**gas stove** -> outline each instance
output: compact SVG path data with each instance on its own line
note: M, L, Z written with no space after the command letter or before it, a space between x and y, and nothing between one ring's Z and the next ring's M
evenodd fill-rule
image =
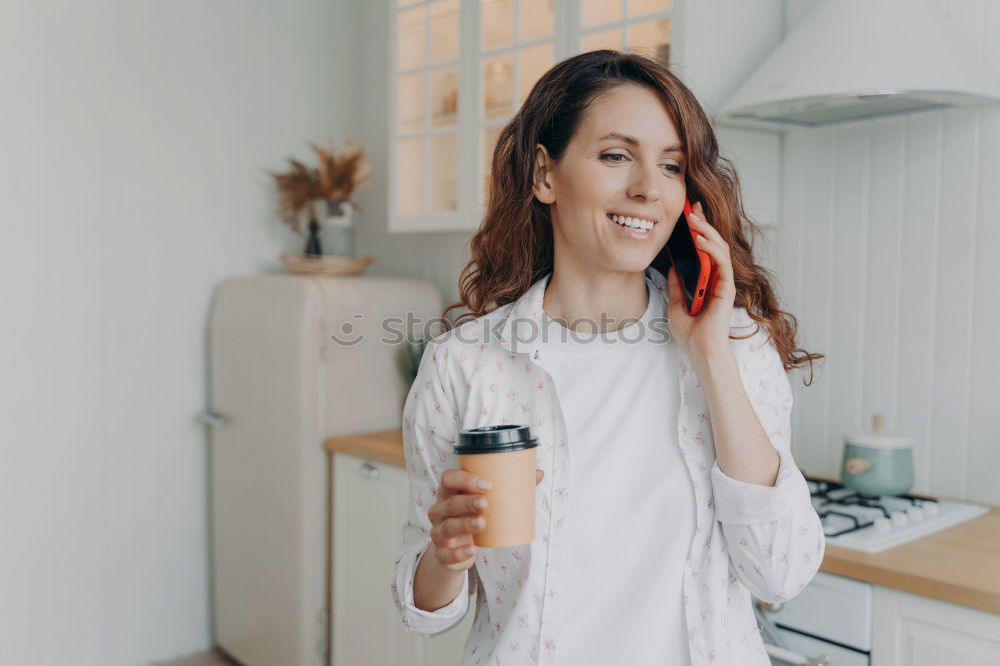
M877 553L970 520L987 513L988 507L969 503L946 501L920 495L885 495L877 496L858 493L828 479L805 476L812 498L813 505L821 519L826 537L826 544L869 553Z

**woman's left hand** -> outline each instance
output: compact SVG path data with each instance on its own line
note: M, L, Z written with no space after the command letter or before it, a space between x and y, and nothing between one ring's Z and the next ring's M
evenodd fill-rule
M701 235L696 242L696 246L710 255L718 275L714 288L703 303L700 312L693 316L689 314L678 275L673 265L668 272L668 316L670 332L680 344L685 354L695 363L707 360L712 355L729 349L728 344L733 307L736 293L730 249L717 230L704 219L701 202L696 202L692 208L693 215L688 217L689 227Z

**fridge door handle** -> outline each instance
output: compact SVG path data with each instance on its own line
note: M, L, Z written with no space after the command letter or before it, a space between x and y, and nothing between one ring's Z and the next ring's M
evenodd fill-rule
M764 647L769 656L796 666L827 666L829 663L829 656L822 656L817 659L810 659L796 652L770 644L765 643Z
M204 424L214 427L221 427L227 424L228 420L210 409L206 409L197 416L197 419Z

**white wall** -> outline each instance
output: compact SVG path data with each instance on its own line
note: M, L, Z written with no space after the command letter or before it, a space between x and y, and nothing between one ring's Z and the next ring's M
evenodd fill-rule
M344 140L344 106L356 103L341 84L352 48L342 37L342 3L329 0L279 2L112 0L98 3L12 0L0 4L0 215L2 234L2 454L0 469L0 663L4 666L133 666L199 651L211 645L208 587L206 435L193 418L204 406L206 324L212 288L224 276L278 269L277 253L301 243L275 222L273 185L262 169L284 169L286 156L310 157L307 141Z
M993 348L1000 325L1000 303L994 287L1000 282L1000 224L1000 107L971 110L935 111L791 132L784 138L779 250L788 308L800 317L803 347L829 356L814 386L805 390L797 379L793 439L797 461L808 473L839 478L844 431L869 429L873 412L886 413L888 428L914 437L915 492L1000 504L1000 410L1000 361ZM994 69L1000 73L1000 5L986 0L941 0L939 4ZM787 23L793 27L817 2L813 0L787 0Z

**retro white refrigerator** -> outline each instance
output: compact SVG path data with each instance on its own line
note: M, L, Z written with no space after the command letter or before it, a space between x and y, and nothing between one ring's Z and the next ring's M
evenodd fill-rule
M275 274L232 278L219 285L212 306L209 335L209 404L203 418L212 424L210 442L210 568L214 638L220 648L246 666L330 666L330 495L324 440L337 435L399 429L407 388L404 335L426 333L420 328L441 315L441 300L436 286L428 281L379 277L328 277ZM383 592L389 598L389 570Z

